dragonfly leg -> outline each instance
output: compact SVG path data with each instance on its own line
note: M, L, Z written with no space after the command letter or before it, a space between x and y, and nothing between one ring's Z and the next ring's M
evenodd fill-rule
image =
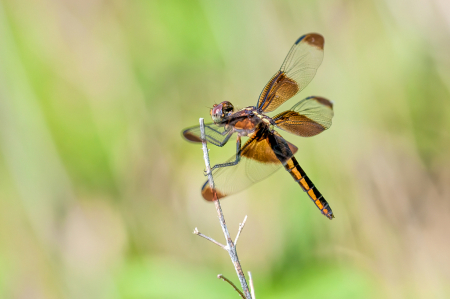
M218 144L219 147L223 147L228 141L232 135L232 130L230 129L231 130L225 131L222 133L220 134L223 135L228 134L228 136L226 136L226 137L222 142Z
M219 131L209 126L207 126L209 130L210 130L218 134L223 135L221 136L228 135L220 142L219 140L215 139L210 135L209 136L210 140L207 140L211 143L219 147L223 147L229 140L233 132L232 128L229 129L222 132Z
M219 164L214 165L211 169L212 172L215 169L223 167L227 167L237 165L240 161L241 140L241 136L239 135L237 136L236 149L236 157L235 161ZM204 172L205 176L209 174L206 170Z

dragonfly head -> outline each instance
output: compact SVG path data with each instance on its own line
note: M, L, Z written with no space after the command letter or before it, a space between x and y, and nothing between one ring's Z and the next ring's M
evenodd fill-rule
M222 122L234 112L234 107L230 102L226 101L223 102L219 104L214 104L213 108L211 108L210 113L211 116L213 121L217 124Z

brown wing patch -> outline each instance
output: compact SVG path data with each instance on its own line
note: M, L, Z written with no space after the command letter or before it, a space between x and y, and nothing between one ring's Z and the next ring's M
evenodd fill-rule
M209 185L206 185L204 186L201 192L204 199L208 201L215 201L214 194L208 183L208 182L205 183ZM215 190L217 197L217 199L220 199L226 196L226 195L216 190Z
M333 103L325 98L312 96L313 97L308 97L300 101L289 110L281 113L273 117L273 119L278 127L291 133L304 137L308 137L316 135L322 132L330 127L332 123L333 114Z
M279 71L266 85L261 94L257 106L265 112L269 112L273 111L296 94L299 90L297 82L286 75L286 73Z
M333 102L332 102L329 100L325 98L321 97L314 96L316 97L309 97L314 100L315 100L321 104L326 106L332 109L333 109Z
M269 81L265 86L258 100L257 107L259 108L263 108L260 106L262 106L268 94L272 90L275 83L280 76L282 72L280 71L278 71Z
M281 163L279 159L285 160L289 158L298 151L298 148L293 144L285 140L280 134L275 131L271 132L265 129L260 130L265 130L258 133L253 137L249 139L243 147L241 152L241 156L261 162L266 163ZM277 155L274 151L275 148L279 156L278 158ZM290 148L287 151L286 145Z
M279 159L278 159L273 151L269 142L268 138L255 139L255 137L249 139L244 146L242 151L241 156L261 162L268 163L280 163Z
M303 115L301 115L297 112L289 110L284 112L277 115L274 119L278 127L284 130L297 135L305 137L308 137L316 135L324 131L326 128L320 124L314 121Z
M199 136L195 135L188 131L184 131L186 132L183 132L183 136L188 140L194 142L202 142L201 138Z
M310 45L313 46L317 47L319 49L323 50L324 44L324 39L322 35L314 33L310 33L312 34L309 34L304 37L304 41Z

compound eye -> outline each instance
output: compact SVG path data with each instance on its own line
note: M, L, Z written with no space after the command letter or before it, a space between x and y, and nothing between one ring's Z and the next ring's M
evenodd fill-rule
M224 104L223 110L227 115L231 114L234 110L234 106L229 102L225 103Z

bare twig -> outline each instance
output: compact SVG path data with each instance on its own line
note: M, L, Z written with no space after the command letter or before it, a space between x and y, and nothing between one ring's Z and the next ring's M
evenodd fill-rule
M252 298L255 299L255 294L253 282L252 276L250 271L248 271L249 281L251 293Z
M229 283L239 294L243 299L246 299L244 295L234 284L235 283L233 283L221 274L220 274L216 277L223 280Z
M247 215L246 215L242 223L239 224L239 227L238 232L235 239L234 244L236 246L238 240L242 230L244 228L246 220L247 220Z
M215 206L225 238L227 242L226 248L234 265L237 274L240 281L241 286L245 295L245 298L250 299L252 298L249 290L247 282L238 258L235 245L232 240L228 231L221 207L215 191L214 183L210 165L208 150L206 140L204 125L204 118L199 118L201 135L202 142L202 146L208 179L211 191L213 192Z
M193 233L208 240L221 247L222 249L227 250L226 246L205 235L199 232L197 228L195 228Z

